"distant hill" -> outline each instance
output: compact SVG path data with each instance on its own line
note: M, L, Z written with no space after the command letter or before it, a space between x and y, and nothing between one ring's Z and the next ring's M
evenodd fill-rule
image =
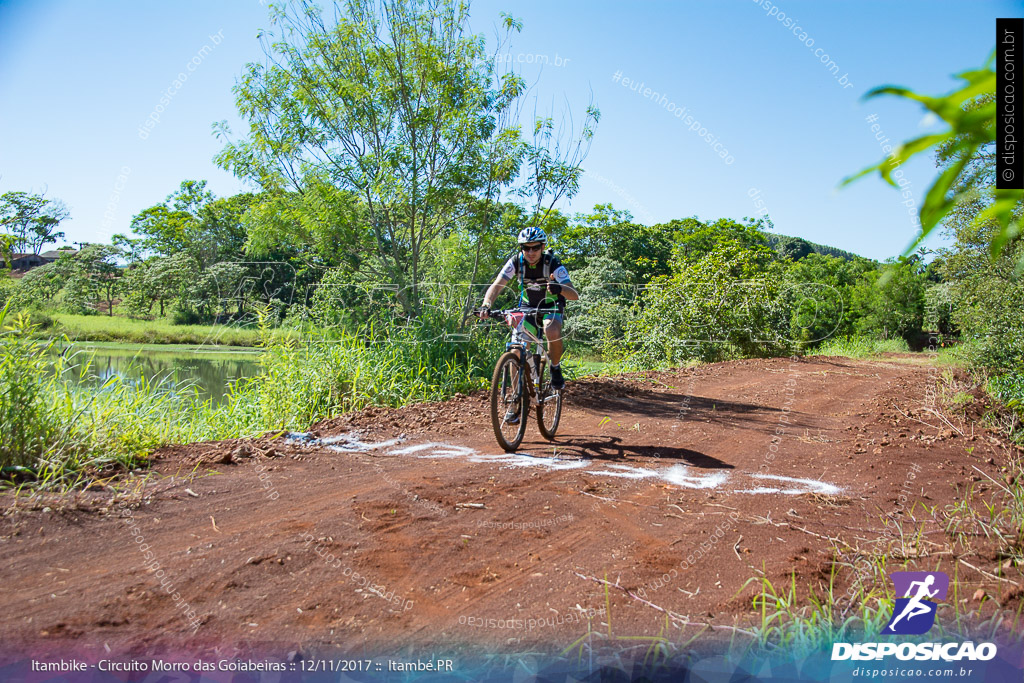
M785 251L796 252L796 259L807 253L817 253L837 257L849 261L859 258L864 258L856 254L833 247L810 242L801 238L769 233L765 233L768 246L781 255Z

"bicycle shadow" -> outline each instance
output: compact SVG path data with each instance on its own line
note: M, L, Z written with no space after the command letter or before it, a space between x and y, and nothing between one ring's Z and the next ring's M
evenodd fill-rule
M706 454L686 448L667 446L630 445L617 436L573 435L559 434L555 442L560 457L564 456L569 457L573 456L583 459L610 460L620 460L637 457L648 458L671 461L683 461L692 466L705 469L734 469L733 465ZM528 445L524 444L522 448L527 449Z

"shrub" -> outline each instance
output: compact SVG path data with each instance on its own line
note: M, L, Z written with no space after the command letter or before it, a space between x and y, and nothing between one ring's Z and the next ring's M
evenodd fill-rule
M626 324L624 338L610 345L612 354L624 367L643 368L681 364L694 359L709 362L739 357L761 357L787 354L795 347L790 337L790 312L787 306L782 264L772 260L772 252L763 246L747 246L737 243L723 243L715 246L695 261L682 263L674 276L653 279L634 308L635 317Z
M868 358L888 352L909 352L910 348L906 341L901 338L880 339L868 336L859 335L827 340L814 351L815 355L836 356L841 356L853 358Z
M49 387L56 379L46 377L50 364L48 354L54 342L42 345L26 338L32 329L25 314L13 315L8 303L0 312L0 464L6 471L30 467L53 445L60 432L60 426L53 418Z

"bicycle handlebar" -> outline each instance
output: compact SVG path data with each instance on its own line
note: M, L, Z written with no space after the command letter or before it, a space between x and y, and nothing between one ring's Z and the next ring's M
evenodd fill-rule
M473 309L473 314L476 315L485 310L487 310L487 317L491 319L503 319L508 313L519 312L524 313L529 315L544 312L558 310L560 313L564 308L563 302L558 302L552 307L530 307L524 306L507 309L486 309L480 307Z

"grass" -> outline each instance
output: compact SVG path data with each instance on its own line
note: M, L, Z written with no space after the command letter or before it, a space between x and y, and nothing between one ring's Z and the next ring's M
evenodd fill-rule
M167 319L141 320L118 316L94 315L81 315L48 312L30 314L37 326L33 335L37 338L44 338L66 336L72 341L113 342L140 344L178 344L183 345L255 347L260 344L261 334L258 329L225 325L177 325ZM297 332L285 330L274 330L273 335L280 338L297 336Z
M33 328L22 314L12 315L7 305L0 312L0 466L3 474L12 481L32 480L43 487L74 487L100 472L117 466L131 468L178 427L173 422L172 403L184 399L175 397L144 380L136 385L129 385L116 378L106 382L98 391L81 388L70 375L74 372L89 373L89 362L78 365L70 354L52 354L56 340L38 342L30 338Z
M177 355L186 354L207 354L215 356L229 356L236 355L243 357L250 358L261 353L262 349L258 347L220 345L213 347L206 345L184 344L150 344L119 342L95 342L86 340L77 342L71 341L70 345L76 348L88 351L98 350L111 355L123 353L127 355L142 353L157 355L165 353Z
M694 633L692 629L701 624L642 600L653 611L650 635L626 636L615 633L608 595L610 583L604 582L607 615L606 628L591 627L562 652L579 662L585 657L620 663L625 672L642 651L644 664L664 662L689 652L698 637L730 631L725 657L755 672L766 660L790 664L816 653L829 653L834 642L869 642L887 638L883 631L892 615L896 597L890 576L893 571L944 571L950 578L949 593L939 607L935 628L921 636L901 638L901 642L960 641L966 640L1021 643L1024 639L1024 601L1020 600L1019 589L1024 586L1024 459L1017 450L1006 448L1006 463L997 479L976 468L983 481L957 485L956 503L940 506L918 501L898 515L878 515L882 530L869 539L856 532L850 540L830 539L828 566L811 584L799 585L795 572L781 584L762 574L749 579L736 595L754 587L747 624L717 625ZM974 388L947 369L939 380L939 401L934 418L951 428L968 434L966 408ZM1001 604L999 595L1005 588L1017 603ZM1017 396L1016 379L1008 380L1007 395ZM762 516L757 523L772 523ZM968 456L974 448L964 444Z
M604 583L606 614L605 629L589 623L586 631L560 653L580 663L586 659L617 663L624 671L632 670L627 662L641 659L645 667L655 667L690 653L699 637L729 632L729 642L718 641L711 647L734 663L742 662L746 670L758 670L765 661L792 664L818 653L828 653L835 642L869 642L887 639L883 631L893 613L896 598L889 576L892 571L924 570L945 571L951 580L946 600L940 606L935 628L921 636L902 637L901 642L959 641L968 640L1022 642L1022 608L1006 609L987 594L975 608L967 609L965 596L973 596L978 582L964 580L958 560L948 561L940 551L931 558L910 559L905 556L906 542L920 547L927 543L923 529L904 530L901 523L888 521L900 528L893 530L892 540L868 549L833 543L831 567L825 582L800 591L795 572L782 586L763 576L749 578L737 595L751 585L756 589L748 618L755 622L744 627L695 621L646 602L647 606L665 614L656 621L657 631L647 635L627 636L614 632L607 577ZM1019 495L1000 514L992 515L984 504L980 519L978 507L968 504L952 506L947 511L957 528L947 530L950 545L978 535L997 517L998 527L1004 531L1021 522ZM850 584L846 591L839 590L844 583Z
M1000 421L1000 429L1018 444L1024 445L1024 371L1018 370L997 375L988 379L986 389L994 397L1005 405L1007 410Z
M594 375L600 375L612 365L606 361L587 359L577 359L572 357L571 352L566 352L563 362L566 368L570 373L568 377L572 379Z
M217 404L201 397L194 387L112 377L97 390L79 384L72 372L90 373L89 362L77 363L71 350L55 354L56 339L37 340L38 331L23 314L14 314L5 306L0 315L0 485L66 489L84 485L99 477L145 464L149 453L162 445L257 435L275 430L302 429L321 419L374 404L396 406L414 402L439 400L486 386L493 362L504 346L504 337L481 335L459 345L437 339L438 324L403 330L367 328L326 341L300 343L296 338L278 336L265 322L258 331L264 351L257 357L263 373L231 384L227 399Z
M813 351L813 355L840 356L858 359L866 359L876 357L884 353L894 352L898 353L911 352L908 344L901 338L883 340L862 336L829 339L820 345Z

